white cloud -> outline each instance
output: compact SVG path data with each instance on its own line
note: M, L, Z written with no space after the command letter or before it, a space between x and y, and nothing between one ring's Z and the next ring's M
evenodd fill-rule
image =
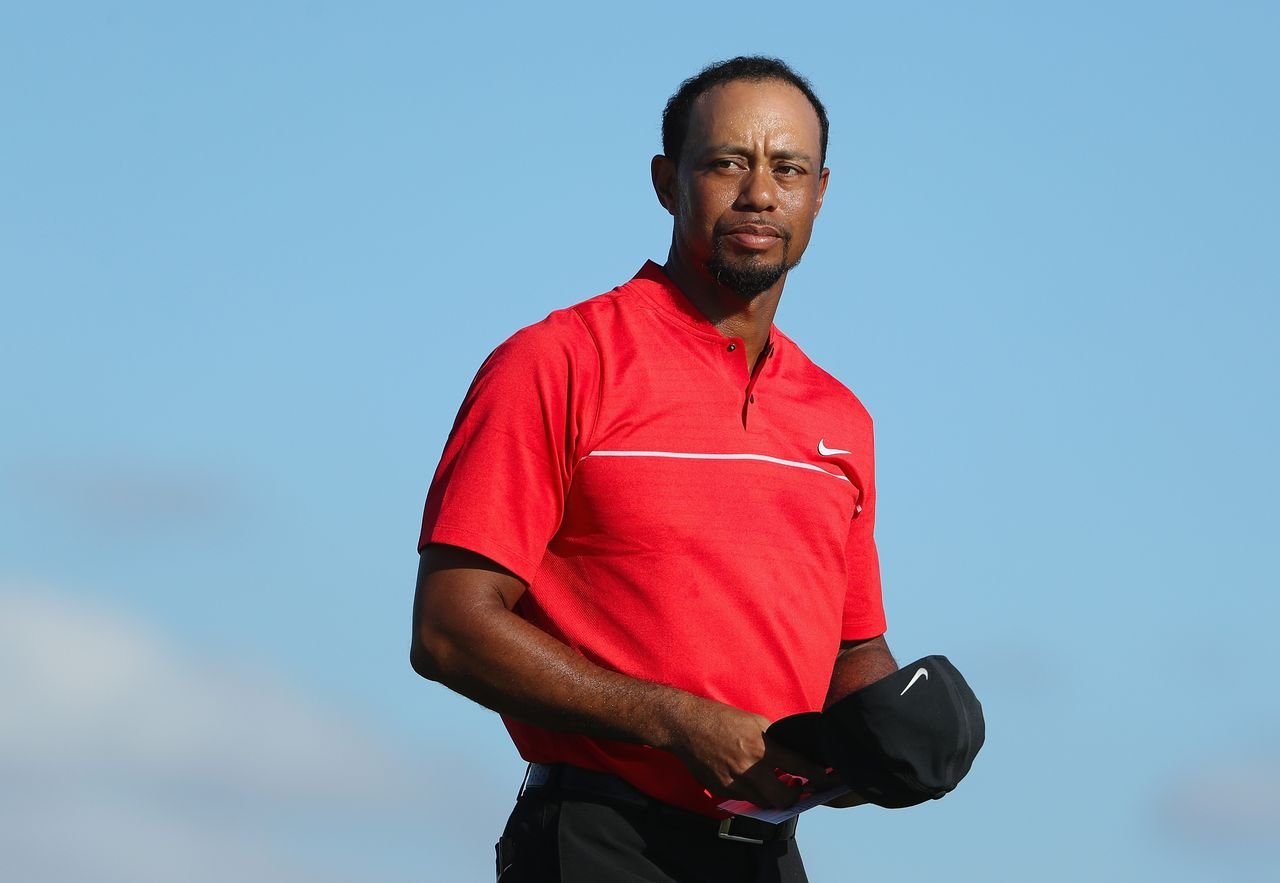
M1230 760L1221 759L1185 776L1163 795L1162 815L1167 829L1178 841L1233 848L1252 847L1270 851L1280 847L1280 762L1268 754L1254 757L1240 756Z
M382 735L289 689L264 672L195 652L139 621L102 606L56 592L0 586L0 811L0 850L5 878L56 883L84 880L159 883L239 880L277 883L399 879L428 852L443 867L475 858L457 844L491 840L491 822L474 803L431 800L431 781L407 752L391 750Z
M54 460L39 458L25 463L11 474L11 489L29 506L71 516L99 529L152 529L179 526L203 525L236 508L240 496L234 482L215 471L188 464L166 467L155 463L115 459L81 460Z
M183 649L144 626L110 611L49 593L0 593L0 670L10 673L0 683L0 703L12 711L0 721L0 771L20 775L55 770L61 775L145 777L153 783L204 786L214 791L237 791L279 800L340 799L357 803L403 798L402 775L383 747L347 719L309 703L260 672L220 664Z
M212 825L195 815L166 811L150 802L129 801L118 794L91 793L79 788L66 793L25 793L20 803L11 797L0 802L0 845L6 879L50 883L93 880L97 883L221 883L228 880L280 883L314 883L339 880L281 858L265 839L231 825Z

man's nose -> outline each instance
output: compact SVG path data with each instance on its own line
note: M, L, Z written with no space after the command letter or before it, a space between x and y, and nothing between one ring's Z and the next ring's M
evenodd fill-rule
M755 166L744 176L735 208L741 211L752 211L757 212L774 210L777 205L777 187L770 168Z

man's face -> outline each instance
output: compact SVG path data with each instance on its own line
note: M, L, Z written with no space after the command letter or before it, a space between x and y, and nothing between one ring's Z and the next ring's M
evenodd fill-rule
M702 268L717 282L749 299L769 288L798 263L809 242L813 223L821 206L828 172L821 164L820 124L816 113L801 91L779 80L739 81L716 86L694 102L684 147L665 194L658 184L660 198L674 217L674 247L690 268Z

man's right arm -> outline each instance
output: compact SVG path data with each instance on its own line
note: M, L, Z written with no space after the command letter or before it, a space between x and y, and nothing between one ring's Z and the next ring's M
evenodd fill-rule
M512 612L526 586L518 577L485 557L453 546L431 545L423 549L415 597L411 663L416 671L502 714L544 728L650 745L674 753L703 785L716 794L745 799L762 806L788 807L799 795L776 779L775 768L822 782L826 773L789 751L764 739L767 718L673 688L630 677L598 666Z

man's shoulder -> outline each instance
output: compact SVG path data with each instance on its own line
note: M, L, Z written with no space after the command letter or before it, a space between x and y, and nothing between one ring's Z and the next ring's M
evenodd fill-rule
M508 361L539 363L579 355L591 349L591 340L580 317L576 314L572 306L554 311L544 318L519 329L498 345L486 361L490 363L501 361Z
M650 306L637 288L638 279L631 279L607 291L553 311L544 318L518 330L499 347L532 350L592 346L602 329L626 315Z
M498 345L487 361L501 360L534 361L567 357L571 359L596 355L601 325L609 323L609 317L625 309L620 303L623 299L633 301L625 297L625 290L631 283L624 283L608 291L551 312L542 319L520 328Z

